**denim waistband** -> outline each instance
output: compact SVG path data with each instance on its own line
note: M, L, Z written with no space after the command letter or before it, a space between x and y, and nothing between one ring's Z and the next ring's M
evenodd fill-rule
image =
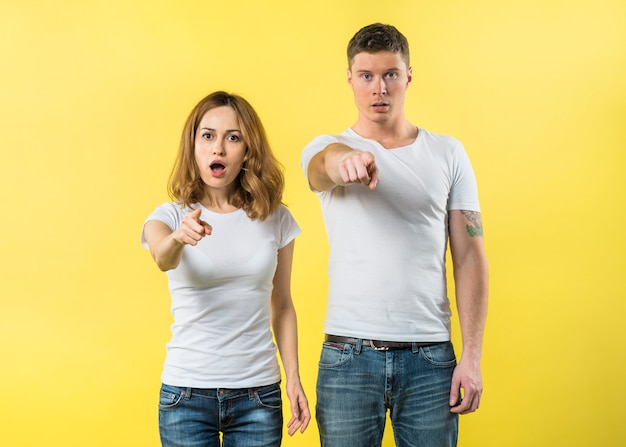
M193 396L201 396L213 398L218 397L227 397L231 398L248 395L251 399L258 393L264 392L264 391L276 388L280 389L280 382L278 382L273 384L255 387L239 388L232 389L230 388L199 388L189 387L173 386L174 388L178 388L181 392L184 399L189 399Z
M351 344L356 346L360 341L362 346L370 347L376 350L380 350L385 351L390 350L413 349L413 347L424 347L447 343L447 341L443 342L403 342L389 341L365 339L351 337L335 336L337 335L325 334L325 341L339 343Z

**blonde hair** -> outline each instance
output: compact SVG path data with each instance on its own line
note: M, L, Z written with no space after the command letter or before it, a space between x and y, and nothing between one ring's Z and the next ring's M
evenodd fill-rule
M201 119L208 111L218 107L227 106L232 108L237 116L246 150L241 171L231 190L229 201L232 205L244 210L250 218L264 220L281 204L284 185L283 168L272 152L263 125L253 107L243 97L221 91L217 91L203 98L192 110L184 126L177 158L168 183L168 191L171 198L185 206L205 200L212 200L202 179L194 156L196 135Z

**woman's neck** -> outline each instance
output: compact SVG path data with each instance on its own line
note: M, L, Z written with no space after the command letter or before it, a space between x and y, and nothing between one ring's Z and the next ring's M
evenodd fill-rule
M225 194L210 194L199 202L205 208L216 213L224 214L225 213L229 213L237 210L238 208L230 203L229 195Z

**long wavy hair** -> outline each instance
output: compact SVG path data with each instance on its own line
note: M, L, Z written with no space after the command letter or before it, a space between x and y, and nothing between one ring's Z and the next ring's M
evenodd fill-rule
M196 135L201 119L208 111L221 106L231 107L236 112L246 150L241 171L232 186L229 199L230 204L244 210L250 218L264 220L281 204L284 187L283 167L273 155L263 126L259 117L249 102L240 96L221 91L217 91L203 98L192 110L184 126L177 158L168 183L168 191L171 198L185 206L207 200L211 203L211 197L208 189L202 179L194 156Z

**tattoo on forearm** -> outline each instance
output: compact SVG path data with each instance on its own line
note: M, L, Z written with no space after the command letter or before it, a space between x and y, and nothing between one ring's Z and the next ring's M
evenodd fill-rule
M483 236L483 230L481 214L479 212L463 210L461 212L463 216L467 219L468 223L466 226L466 229L470 237Z

